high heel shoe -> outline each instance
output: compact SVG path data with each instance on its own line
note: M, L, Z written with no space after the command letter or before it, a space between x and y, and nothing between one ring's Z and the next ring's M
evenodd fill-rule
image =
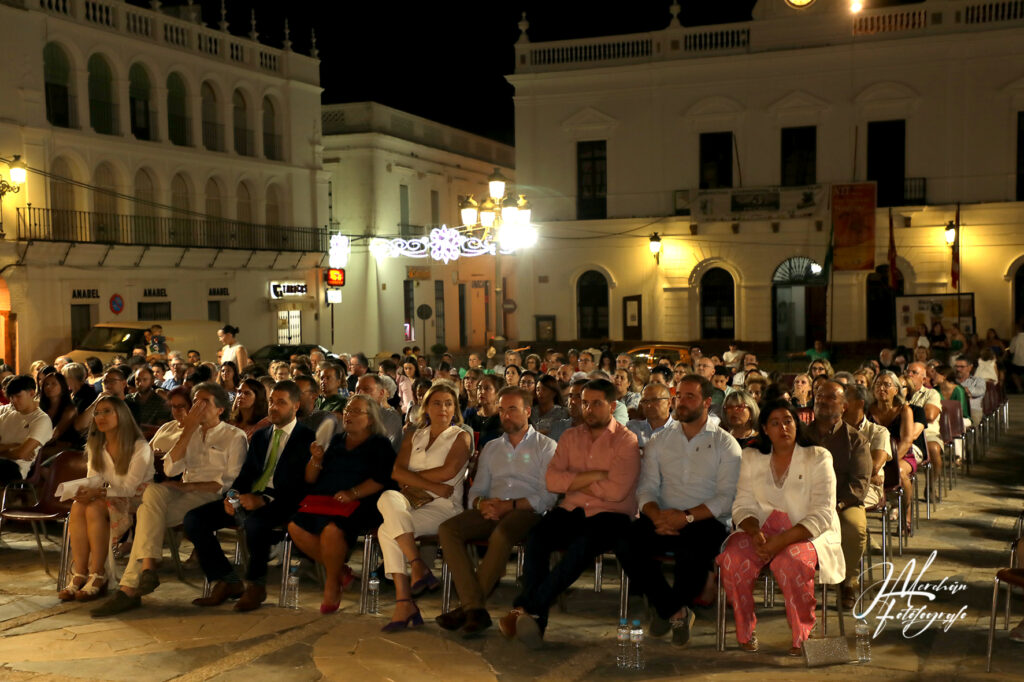
M62 601L66 602L75 600L77 594L84 586L88 576L84 574L72 573L71 580L66 587L58 592L58 598ZM74 581L78 579L83 579L83 585L76 585Z
M94 600L98 597L107 595L108 586L107 579L104 574L90 573L88 577L88 581L83 586L75 595L75 599L82 602Z
M414 613L402 620L392 621L381 628L381 632L388 633L396 632L414 627L422 626L424 623L421 613L417 607ZM411 602L415 607L415 601L412 599L399 599L395 602Z
M344 566L339 577L339 590L338 601L333 603L325 601L321 602L320 609L321 614L331 614L339 609L341 600L345 587L355 579L351 574L351 570Z
M441 582L428 568L425 576L411 584L411 593L413 597L419 596L427 591L433 591L437 589L441 586ZM421 558L416 558L411 563L419 562L426 565Z
M352 570L347 565L343 565L339 580L342 589L347 589L355 579L355 575Z

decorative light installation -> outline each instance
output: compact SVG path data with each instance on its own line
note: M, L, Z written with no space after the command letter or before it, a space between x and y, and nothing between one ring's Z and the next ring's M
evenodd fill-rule
M399 238L389 239L376 238L372 240L369 247L371 253L378 259L389 257L429 258L446 263L457 260L462 257L472 257L484 255L495 255L499 248L501 253L508 254L519 248L530 245L520 239L506 243L499 238L498 243L489 236L482 237L460 232L443 224L442 226L431 230L428 236L408 239ZM534 243L536 240L536 232L531 227Z
M340 269L346 267L350 251L350 240L348 236L340 234L335 234L330 237L329 245L328 258L329 267L333 269Z

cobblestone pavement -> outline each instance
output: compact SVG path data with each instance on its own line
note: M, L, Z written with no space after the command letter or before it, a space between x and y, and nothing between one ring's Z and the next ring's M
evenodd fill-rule
M698 612L692 642L682 650L660 639L646 642L647 670L627 674L615 669L615 627L619 593L618 571L612 558L606 560L602 593L593 592L593 573L585 573L565 601L565 611L554 609L544 648L530 652L516 642L506 642L494 627L477 639L466 640L440 630L431 620L440 610L440 593L419 600L428 624L419 630L388 635L379 633L393 605L393 593L385 588L381 596L382 616L357 616L357 604L348 594L340 612L325 617L318 614L319 588L311 572L301 585L300 610L277 608L275 587L269 605L248 614L233 613L229 605L205 611L189 604L203 586L200 571L186 568L186 582L177 579L171 560L162 563L160 590L144 599L144 608L113 619L92 620L86 604L63 604L56 600L54 579L43 571L32 534L17 526L6 526L0 536L0 680L204 680L258 682L265 680L560 680L602 679L787 680L803 677L843 680L864 677L901 680L1023 680L1024 645L1008 641L1005 630L997 629L992 674L985 675L985 649L994 570L1008 563L1008 543L1016 516L1024 506L1024 451L1019 444L1024 433L1024 398L1011 400L1011 430L935 510L896 561L897 571L909 565L918 576L933 550L937 553L923 578L963 582L967 589L954 594L944 590L934 602L916 601L930 612L956 612L966 605L964 616L944 631L940 622L911 638L893 620L872 644L872 662L806 670L802 660L783 656L790 642L781 598L775 608L759 608L761 652L753 656L737 650L730 615L725 653L715 651L713 610ZM492 617L502 616L517 590L509 576L491 599ZM58 546L43 540L52 572L58 562ZM640 618L645 610L641 598L630 600L631 614ZM853 620L846 615L847 636L853 649ZM834 613L830 613L830 634L836 634ZM271 579L276 581L280 570L271 568ZM1017 595L1017 618L1024 613ZM188 556L189 544L184 542L181 556Z

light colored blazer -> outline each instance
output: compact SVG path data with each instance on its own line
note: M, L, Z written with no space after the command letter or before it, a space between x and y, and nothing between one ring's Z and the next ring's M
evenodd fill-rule
M816 446L804 447L796 445L787 478L781 490L775 486L770 468L770 457L753 448L747 448L742 451L739 479L731 516L737 524L749 517L755 517L762 526L774 510L785 512L793 525L803 525L811 534L811 540L818 557L820 581L829 584L840 583L845 577L845 563L842 550L839 519L836 509L836 482L831 455L826 449Z

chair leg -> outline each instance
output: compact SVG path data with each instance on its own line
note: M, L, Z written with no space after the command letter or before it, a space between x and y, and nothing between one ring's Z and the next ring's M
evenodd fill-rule
M907 544L905 538L905 524L904 497L901 490L897 497L897 507L898 523L897 527L898 539L898 546L899 556L902 557L905 546Z
M45 572L53 577L49 570L48 564L42 544L41 537L41 531L39 527L39 522L32 521L31 524L37 545L39 554L43 564Z
M525 545L521 543L522 544L517 545L516 577L517 583L521 578L524 571L525 549Z
M993 592L988 636L986 662L986 672L991 672L991 666L992 652L996 620L996 616L999 587L1000 582L998 577L994 577Z
M168 527L165 533L166 541L179 579L184 582L185 578L183 567L180 557L179 550L179 542L172 527Z
M363 616L367 611L369 583L373 569L374 539L372 535L368 534L364 536L362 571L360 583L360 596L358 613Z
M925 492L926 510L926 519L931 520L932 493L931 480L931 469L930 465L925 465L925 480L926 488Z
M1008 582L1005 587L1006 591L1004 622L1004 630L1009 630L1009 626L1011 618L1012 587Z
M595 565L594 586L593 591L596 593L601 593L603 586L603 555L599 554L595 559Z
M279 607L283 608L286 606L287 584L291 568L291 557L293 548L291 539L286 533L285 537L281 563L282 575L279 593Z
M715 569L717 588L716 613L716 650L720 652L725 650L725 643L726 599L724 588L722 583L721 568L717 564Z
M450 609L451 599L452 578L449 567L446 560L442 558L441 576L442 588L442 598L441 613L448 613Z
M828 620L827 614L828 600L828 586L826 583L822 583L822 596L821 600L822 608L822 636L827 638L828 634L827 624Z
M838 616L840 636L845 637L845 630L844 611L842 605L842 590L840 585L837 585L835 590L836 594L836 598L835 603Z
M620 593L619 616L620 620L628 618L629 577L624 570L620 569Z
M61 556L58 573L57 584L58 589L62 589L66 585L69 571L69 565L71 560L70 547L69 525L67 517L63 521L62 535Z

